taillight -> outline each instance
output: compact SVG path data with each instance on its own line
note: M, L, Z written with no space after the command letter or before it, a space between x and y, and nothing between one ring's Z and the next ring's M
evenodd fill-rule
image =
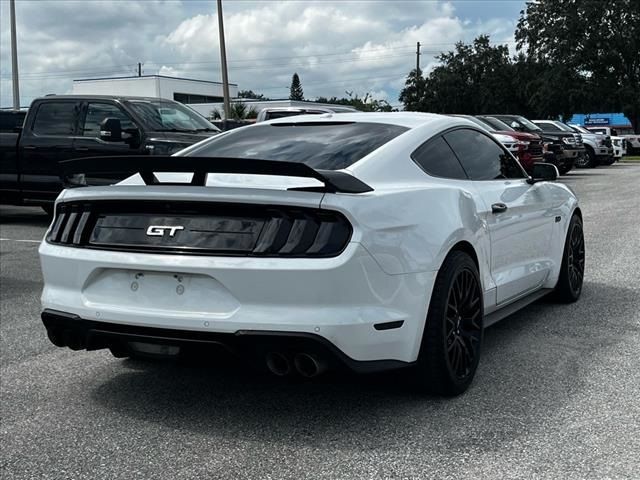
M56 210L56 217L52 227L47 237L47 242L52 243L79 245L86 240L88 233L88 225L91 214L90 206L83 204L66 204L62 203L57 205Z
M112 201L98 201L89 203L61 203L57 205L55 221L47 236L48 243L97 249L167 253L280 257L327 257L339 255L349 242L352 232L352 226L343 215L337 212L310 208L287 206L177 202L172 203L143 201L132 202ZM180 227L171 233L171 225ZM154 228L153 233L149 233L150 226Z

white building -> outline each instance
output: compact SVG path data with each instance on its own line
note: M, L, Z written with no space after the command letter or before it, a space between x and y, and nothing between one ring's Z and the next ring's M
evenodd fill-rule
M195 105L206 103L210 104L223 101L223 84L219 82L181 78L158 75L137 76L106 78L82 79L73 81L73 94L109 95L157 97L179 101L186 104ZM230 97L236 97L238 93L238 86L234 84L229 84Z

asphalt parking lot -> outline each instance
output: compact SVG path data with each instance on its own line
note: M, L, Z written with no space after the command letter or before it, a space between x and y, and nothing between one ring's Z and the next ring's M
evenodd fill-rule
M640 474L640 208L640 164L617 164L610 167L573 171L562 179L580 195L584 215L587 247L587 267L583 296L575 305L557 305L543 300L486 330L483 357L473 387L463 396L448 400L418 395L404 385L402 374L366 376L328 375L313 381L286 382L229 365L194 365L114 359L107 351L76 352L51 346L39 319L39 297L42 284L36 247L47 226L46 216L37 208L0 207L1 478L6 479L176 479L199 478L233 479L456 478L638 478Z

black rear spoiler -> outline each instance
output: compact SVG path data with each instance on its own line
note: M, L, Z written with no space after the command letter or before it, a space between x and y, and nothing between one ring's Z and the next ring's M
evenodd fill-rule
M206 186L207 173L268 175L279 176L313 178L323 183L325 187L296 187L289 190L317 191L333 193L363 193L373 191L371 187L348 173L330 170L316 170L303 163L265 160L212 157L170 156L130 155L128 156L110 156L79 158L60 162L63 183L68 187L86 186L91 184L86 179L101 179L94 183L102 185L117 182L137 173L141 176L146 185L176 185L176 183L160 182L154 173L165 172L194 173L191 182L187 184L179 182L179 185Z

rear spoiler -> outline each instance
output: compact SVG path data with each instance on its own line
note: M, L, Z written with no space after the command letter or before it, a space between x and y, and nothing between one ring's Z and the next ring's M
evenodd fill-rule
M63 183L68 187L86 186L91 184L86 179L100 179L96 184L102 185L117 182L137 173L141 176L146 185L176 185L176 183L160 182L154 173L165 172L194 173L190 183L179 183L179 185L205 186L208 173L267 175L293 177L313 178L323 183L325 187L296 187L289 190L316 191L334 193L363 193L373 191L371 187L348 173L330 170L316 170L303 163L265 160L212 157L171 156L130 155L126 156L110 156L79 158L60 162Z

